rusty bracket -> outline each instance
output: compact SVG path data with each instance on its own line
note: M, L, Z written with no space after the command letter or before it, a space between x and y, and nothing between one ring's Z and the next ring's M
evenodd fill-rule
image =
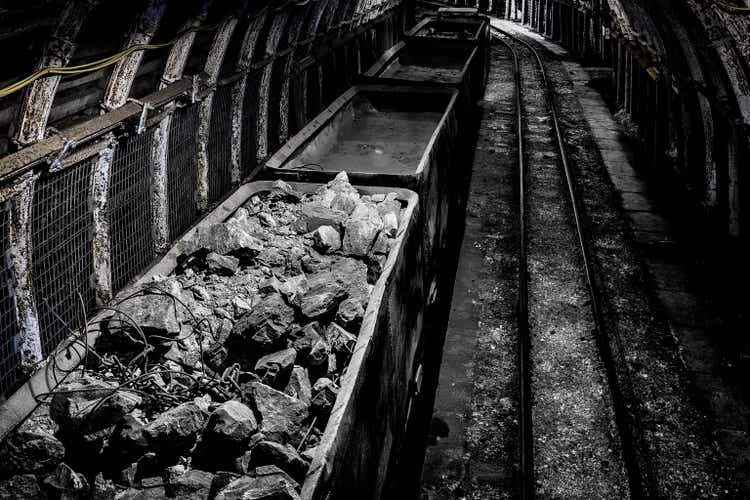
M139 135L145 131L148 118L148 111L155 109L153 105L149 103L144 102L134 98L127 98L126 102L133 102L141 106L141 112L139 118L138 125L136 129L136 134Z
M60 169L62 162L70 153L73 148L77 145L77 141L70 139L65 136L57 129L53 127L48 127L47 130L59 136L63 139L63 147L57 155L56 157L47 159L48 167L48 172L53 173Z

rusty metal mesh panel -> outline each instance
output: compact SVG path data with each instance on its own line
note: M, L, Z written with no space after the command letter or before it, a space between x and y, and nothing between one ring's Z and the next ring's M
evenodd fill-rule
M0 202L0 393L5 394L14 387L18 376L17 369L20 361L20 357L16 347L16 338L19 333L16 319L14 294L15 286L15 281L12 269L12 260L10 255L11 247L9 240L11 219L12 201Z
M112 284L114 292L118 291L130 280L148 265L155 255L152 231L150 194L152 185L150 150L155 129L148 129L141 134L127 137L120 141L114 153L110 173L108 214L110 225L111 247Z
M31 269L34 297L39 318L43 354L47 355L55 349L58 343L70 334L70 329L75 329L81 324L81 315L86 313L94 304L95 294L92 284L93 265L91 235L93 231L93 221L89 208L91 170L97 159L93 157L55 174L41 178L37 183L32 203L31 227L32 247ZM82 310L79 293L82 297L86 311Z
M242 162L242 173L243 177L251 172L256 165L256 145L257 123L258 95L262 73L262 69L248 73L247 77L243 102L242 115L242 150L241 154Z
M213 95L208 142L209 180L209 200L213 202L219 199L231 189L231 145L232 123L232 85L226 85L218 88Z
M197 189L197 142L198 106L189 106L175 111L171 121L168 140L167 182L168 196L168 214L170 238L173 241L190 226L197 216L197 208L195 200L195 196Z

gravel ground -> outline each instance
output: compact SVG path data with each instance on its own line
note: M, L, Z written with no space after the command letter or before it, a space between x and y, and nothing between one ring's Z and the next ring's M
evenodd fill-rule
M536 492L539 498L622 498L628 495L627 481L614 419L614 411L603 364L599 356L594 335L595 326L572 214L561 166L551 118L547 111L540 73L529 51L517 45L522 68L523 98L527 160L527 200L529 296L529 320L531 339L534 450L535 458Z
M644 473L647 495L663 498L734 498L704 416L694 398L673 338L660 312L653 294L653 287L620 207L619 202L564 69L558 61L547 60L548 72L556 91L563 129L577 185L597 276L602 294L607 331L617 364L618 379L632 410L632 416L641 469Z

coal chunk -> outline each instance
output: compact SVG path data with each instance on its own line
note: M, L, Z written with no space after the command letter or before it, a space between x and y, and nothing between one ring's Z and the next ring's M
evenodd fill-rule
M0 470L3 477L13 476L19 474L32 474L43 475L55 469L65 456L65 449L62 443L52 435L40 430L23 430L11 434L0 446Z
M259 382L253 382L251 385L255 406L261 417L261 430L269 439L284 443L297 444L304 434L304 422L308 415L308 406L301 401Z

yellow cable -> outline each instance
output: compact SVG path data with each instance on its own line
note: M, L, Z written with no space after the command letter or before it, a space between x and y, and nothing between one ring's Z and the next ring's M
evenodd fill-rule
M728 4L725 3L717 0L713 2L720 7L726 10L740 12L750 12L750 7L740 7Z
M134 52L138 51L153 50L167 47L175 44L183 35L193 32L213 30L221 23L217 23L212 25L203 27L196 27L189 29L167 42L161 43L133 45L113 55L97 60L75 66L59 67L46 67L4 88L0 89L0 98L5 97L17 91L22 89L38 79L51 75L72 75L93 72L116 63Z

